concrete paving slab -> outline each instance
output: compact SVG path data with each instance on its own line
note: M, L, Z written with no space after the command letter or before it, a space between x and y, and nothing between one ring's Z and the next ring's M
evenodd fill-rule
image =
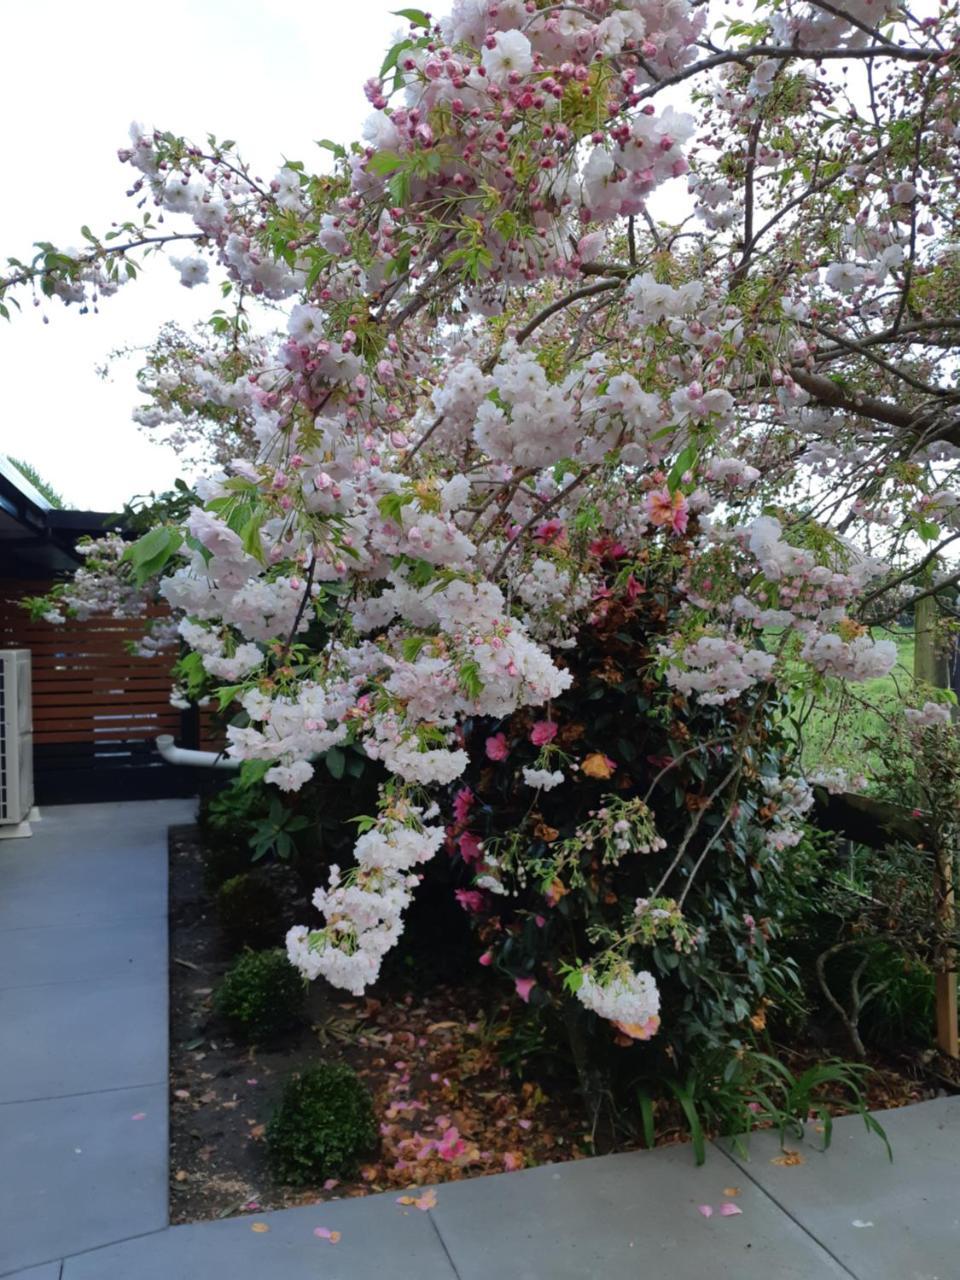
M0 930L86 924L103 924L162 916L166 909L167 867L166 851L158 844L138 841L135 833L124 842L118 832L109 843L96 848L46 848L41 856L19 859L0 848Z
M88 804L75 804L44 806L40 809L40 821L34 824L34 832L49 832L62 828L77 830L104 824L114 827L118 824L131 823L139 827L153 827L164 836L167 826L194 822L197 810L197 800L193 798L183 798Z
M0 931L0 989L63 983L88 982L103 979L113 982L127 980L142 982L166 974L167 925L159 915L150 920L107 925L64 926L56 928L26 928Z
M697 1169L689 1146L589 1159L441 1186L434 1219L461 1280L586 1280L590 1278L665 1280L743 1280L754 1276L768 1280L850 1280L834 1261L774 1206L718 1149L711 1150L705 1165ZM724 1217L718 1213L723 1202L735 1203L742 1215ZM732 1181L743 1192L732 1201L723 1191ZM698 1205L711 1204L715 1214L708 1219L699 1213Z
M138 1234L162 1229L167 1223L167 1175L166 1156L167 1102L165 1085L43 1101L0 1105L0 1275Z
M60 1280L61 1265L58 1261L27 1270L8 1274L2 1280Z
M830 1150L820 1153L815 1142L787 1142L787 1146L802 1153L805 1164L785 1167L770 1163L780 1152L775 1134L754 1134L750 1140L747 1161L735 1156L739 1165L767 1194L857 1276L865 1280L953 1280L960 1275L960 1193L957 1186L960 1167L960 1099L955 1096L877 1114L890 1140L894 1158L891 1164L880 1140L867 1132L860 1117L850 1116L836 1120Z
M167 975L146 983L120 982L71 983L0 990L0 1103L162 1083L167 1077Z
M458 1280L428 1213L399 1207L393 1194L172 1228L162 1233L65 1260L62 1280L206 1280L368 1280ZM337 1245L313 1234L318 1227L343 1233ZM506 1272L503 1280L514 1280L515 1272ZM256 1224L268 1226L268 1231L254 1231Z
M45 809L31 839L0 843L0 929L107 923L160 916L166 911L168 826L191 821L196 806L194 801L159 801L108 805L64 806Z

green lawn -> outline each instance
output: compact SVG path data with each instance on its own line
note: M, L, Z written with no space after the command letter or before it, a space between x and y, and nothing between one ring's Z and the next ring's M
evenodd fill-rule
M914 656L914 634L912 630L890 629L878 634L896 640L898 651L898 663L887 676L847 687L832 681L826 691L817 695L813 706L803 723L801 759L806 772L839 766L852 774L864 773L870 779L881 765L877 746L891 735L888 720L897 713L904 698L909 698L912 688ZM804 704L806 710L811 703L808 696Z

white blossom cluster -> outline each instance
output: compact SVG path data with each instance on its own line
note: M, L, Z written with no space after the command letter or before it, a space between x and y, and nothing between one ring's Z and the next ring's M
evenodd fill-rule
M337 866L330 867L328 888L317 888L312 903L326 920L323 929L313 931L297 925L287 933L287 950L290 960L309 980L321 975L334 985L358 995L378 976L383 957L395 945L403 929L403 915L419 878L414 869L434 856L442 844L446 833L441 825L423 825L427 814L411 805L398 812L382 814L374 826L358 838L354 850L356 867L343 879Z
M647 971L632 971L625 967L616 970L604 979L596 979L589 969L581 971L581 980L576 993L578 1000L588 1009L614 1024L635 1038L645 1039L654 1034L659 1024L660 996L654 977Z
M772 678L777 660L775 654L748 647L731 636L703 635L694 642L683 647L676 653L668 646L662 646L660 651L663 656L677 658L667 667L666 680L671 687L684 694L696 693L704 705L720 705L738 697L758 683Z
M952 718L950 706L944 703L938 703L927 699L921 708L904 708L904 714L905 720L912 729L919 729L947 725L951 723Z

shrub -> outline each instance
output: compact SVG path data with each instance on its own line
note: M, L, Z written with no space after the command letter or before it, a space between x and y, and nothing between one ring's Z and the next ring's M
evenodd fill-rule
M255 947L276 944L282 939L284 928L284 915L281 901L272 884L262 875L246 873L232 877L222 884L216 895L216 911L221 928L231 945L237 949L246 946Z
M358 1159L375 1148L377 1129L370 1093L354 1072L344 1065L324 1063L288 1080L280 1103L269 1124L267 1134L271 1161L278 1176L287 1183L301 1185L317 1180L348 1175L355 1170Z
M261 789L240 786L239 780L234 779L214 795L205 798L201 801L198 818L203 838L204 850L205 879L208 890L214 891L226 880L249 870L254 857L251 840L257 824L266 809L267 803Z
M289 962L284 951L276 949L257 952L247 952L239 957L225 976L216 993L215 1005L218 1012L241 1038L254 1042L269 1040L296 1025L302 1013L304 994L303 980Z

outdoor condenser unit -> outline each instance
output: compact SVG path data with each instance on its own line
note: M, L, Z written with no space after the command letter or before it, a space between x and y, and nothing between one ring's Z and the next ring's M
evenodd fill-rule
M31 690L31 655L28 649L0 650L0 827L14 826L25 822L32 808L34 795L33 786L32 711Z

